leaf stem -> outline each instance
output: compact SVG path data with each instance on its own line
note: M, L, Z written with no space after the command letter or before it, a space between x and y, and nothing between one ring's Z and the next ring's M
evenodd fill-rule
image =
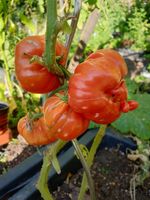
M91 167L91 166L93 162L94 157L99 146L105 134L105 131L107 126L105 125L101 125L95 137L92 145L88 155L87 162L89 167ZM83 200L85 192L86 192L87 188L87 182L85 172L83 175L82 184L81 182L80 192L78 198L78 200Z
M52 164L52 160L54 156L56 156L57 153L63 148L66 143L67 142L61 141L63 140L58 140L58 141L50 146L50 147L45 153L43 160L43 164L41 169L40 174L38 181L37 186L36 186L39 191L40 191L41 195L44 200L53 200L53 198L49 190L48 185L48 178L49 172L51 168Z
M83 155L78 142L75 138L73 141L72 139L72 142L76 151L77 154L80 160L85 171L85 173L84 173L86 176L88 182L91 198L91 200L96 200L95 190L93 180L91 175L90 170L86 161Z

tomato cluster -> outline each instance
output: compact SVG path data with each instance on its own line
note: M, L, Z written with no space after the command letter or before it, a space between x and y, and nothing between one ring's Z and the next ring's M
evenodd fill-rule
M44 104L41 110L43 115L40 119L32 120L27 116L23 117L18 124L18 132L26 139L29 144L36 145L42 145L50 143L59 139L67 141L75 138L83 134L88 127L91 120L99 124L110 124L118 118L120 117L121 113L130 111L135 109L138 107L138 103L132 100L127 101L128 93L124 78L127 73L127 66L120 54L113 50L107 49L103 49L89 55L85 61L77 66L74 73L69 80L68 85L67 98L64 98L66 91L49 97ZM59 87L60 83L58 77L47 70L45 66L36 62L30 62L31 57L36 55L40 57L44 54L45 42L44 36L31 36L24 39L17 44L16 49L15 66L17 78L24 89L34 93L47 93ZM66 50L64 46L57 42L56 45L56 55L60 56L59 64L64 65L66 61Z

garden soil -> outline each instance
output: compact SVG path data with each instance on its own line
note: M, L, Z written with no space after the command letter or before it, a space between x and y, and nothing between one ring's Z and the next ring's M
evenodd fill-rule
M132 200L134 199L131 199L130 184L131 180L140 169L139 166L139 161L134 162L128 159L125 154L116 150L111 149L111 150L106 149L101 151L100 151L97 156L91 170L95 185L96 190L97 200ZM55 200L77 200L77 196L79 192L81 180L82 180L82 175L83 171L81 169L78 174L72 176L68 182L69 177L64 184L55 191L53 195ZM136 200L150 200L150 178L147 178L143 184L143 185L137 187L135 191L135 194ZM86 200L90 200L89 190L84 199Z

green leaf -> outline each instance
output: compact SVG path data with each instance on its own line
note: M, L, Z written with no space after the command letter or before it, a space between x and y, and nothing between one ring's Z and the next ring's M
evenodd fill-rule
M139 85L133 80L129 79L131 78L126 78L125 82L126 80L126 84L128 89L129 96L136 93L139 89Z
M145 93L143 94L138 94L132 95L132 99L136 100L139 104L139 108L133 111L126 113L122 114L122 115L118 120L111 124L113 126L121 132L121 133L126 134L132 133L138 137L143 140L147 140L150 139L150 94Z
M21 17L21 21L26 27L27 25L27 29L28 28L33 32L35 32L35 27L32 21L32 20L29 19L29 18L22 14Z
M99 127L100 127L100 124L96 124L95 122L91 121L90 122L89 127L87 128L92 129Z
M61 168L58 160L56 155L53 155L52 162L52 164L58 175L59 174L61 173Z
M97 3L97 0L88 0L89 5L92 5Z
M44 13L44 0L39 0L38 2L40 13Z
M71 28L66 20L63 25L63 32L67 34L70 34L71 32Z
M80 148L82 152L82 154L86 160L87 160L89 152L88 148L84 145L83 144L79 144L80 146ZM74 154L76 155L77 159L79 159L78 155L77 154L75 150Z
M5 32L3 31L1 32L0 33L0 48L2 48L3 43L4 45L5 39Z
M4 26L4 22L2 16L0 14L0 32L3 30Z

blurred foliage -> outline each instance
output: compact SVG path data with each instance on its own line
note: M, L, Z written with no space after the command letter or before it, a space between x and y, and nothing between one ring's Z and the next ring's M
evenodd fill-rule
M123 113L121 117L113 123L111 125L121 132L119 133L126 134L133 134L142 140L149 140L150 138L150 125L149 118L150 108L149 104L150 100L150 94L146 93L147 92L143 93L143 91L140 91L140 84L130 80L131 79L127 79L126 81L128 89L129 95L128 94L129 100L132 99L136 100L139 104L139 107L135 110L131 112L125 113Z
M146 93L142 94L135 94L131 97L139 103L139 108L131 112L130 112L123 114L122 115L119 119L115 121L112 125L113 126L122 133L125 134L130 134L130 133L135 135L139 138L143 140L149 140L150 138L150 124L149 119L150 108L149 104L150 100L150 95Z
M96 1L95 7L99 7L100 13L100 17L93 34L87 46L86 50L88 53L89 49L94 51L98 48L113 48L124 47L130 48L134 50L143 50L150 51L150 2L147 0L137 0L129 1L123 0L125 1L119 0L118 1L112 0L102 0L100 1ZM89 4L83 3L83 8L81 12L81 15L78 26L77 34L74 42L77 44L77 39L79 39L80 32L81 32L86 20L91 12L94 8L94 6Z
M10 127L12 128L16 126L18 121L27 111L27 105L30 100L29 105L35 105L34 100L35 102L35 97L31 96L31 95L27 97L26 93L19 87L17 82L15 78L14 67L14 53L16 43L21 39L27 35L40 34L44 33L45 27L45 1L43 0L36 1L32 0L27 0L23 1L17 0L1 0L0 3L0 67L4 68L5 73L5 84L1 83L0 88L0 101L8 101L10 108L10 113L9 117L10 121ZM32 102L34 104L31 104L31 100ZM39 96L38 101L39 103Z

